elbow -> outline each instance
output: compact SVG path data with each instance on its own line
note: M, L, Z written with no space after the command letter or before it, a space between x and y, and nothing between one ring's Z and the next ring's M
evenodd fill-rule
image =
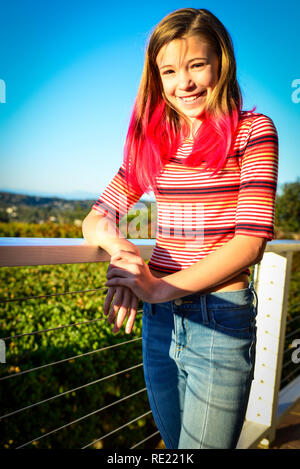
M88 244L94 244L93 241L95 228L90 216L88 215L87 215L82 222L82 235L85 240Z
M262 237L259 246L259 250L257 258L257 263L261 262L263 258L266 246L269 239L263 238Z
M87 233L86 229L86 225L87 217L82 221L82 227L81 225L82 230L82 234L85 239L86 237L86 231Z
M86 219L84 219L82 223L82 235L87 244L91 244L89 242L89 236L87 228Z
M254 254L254 260L253 265L257 264L261 262L263 258L265 249L267 242L267 240L265 239L263 239L262 244L258 246L257 251L255 256Z
M254 265L258 263L263 259L264 253L268 240L265 238L253 236L236 235L236 240L238 244L240 252L246 252L249 260L249 265Z
M257 264L261 262L263 258L264 254L264 250L263 250L261 251L260 251L256 259L255 264Z
M254 258L251 264L249 265L255 265L260 263L263 257L263 253L262 255L259 255L255 257Z

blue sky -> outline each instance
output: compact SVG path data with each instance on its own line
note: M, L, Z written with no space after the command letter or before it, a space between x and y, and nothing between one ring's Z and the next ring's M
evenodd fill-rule
M86 197L98 197L119 168L123 157L123 148L131 111L140 80L147 40L155 26L164 16L178 8L191 7L209 9L225 24L233 39L238 67L238 78L243 94L245 110L257 105L257 111L272 117L278 131L280 147L279 178L279 192L282 183L295 181L300 175L300 54L298 29L299 25L300 5L298 1L258 0L214 0L198 2L166 1L151 0L151 2L127 1L103 2L99 0L0 0L1 27L0 32L0 189L31 194Z

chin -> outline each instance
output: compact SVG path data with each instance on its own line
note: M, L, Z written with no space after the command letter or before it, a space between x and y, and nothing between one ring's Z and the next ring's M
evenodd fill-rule
M185 114L188 118L195 119L203 119L205 116L205 109L201 109L201 110L194 112L189 113L185 113Z

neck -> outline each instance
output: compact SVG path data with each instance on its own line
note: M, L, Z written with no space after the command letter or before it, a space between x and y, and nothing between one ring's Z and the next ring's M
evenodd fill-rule
M194 139L195 134L202 124L202 120L196 118L191 121L190 129L190 133L188 138L190 139Z

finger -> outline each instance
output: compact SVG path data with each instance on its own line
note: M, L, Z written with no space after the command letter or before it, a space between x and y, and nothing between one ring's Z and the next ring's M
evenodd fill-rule
M113 330L114 333L118 332L120 329L125 319L128 314L128 309L130 305L131 293L127 288L123 288L123 294L122 305L119 310L115 323Z
M113 274L118 268L120 272L124 271L128 269L128 262L118 261L116 261L110 264L109 265L106 272L106 276L108 279L111 275L113 270Z
M136 316L138 307L138 298L134 295L132 295L131 302L131 304L128 318L125 330L126 333L131 333L132 331Z
M131 279L124 277L113 277L113 278L108 280L105 284L105 286L112 287L112 286L116 287L121 286L131 288L132 284L132 279Z
M114 263L110 263L107 269L107 273L106 275L111 272L111 270L118 267L118 268L122 268L122 267L126 268L127 262L123 263L120 261L115 261Z
M121 268L113 267L107 274L107 278L108 280L112 278L113 277L131 277L135 274L132 272L133 268L130 268L127 263L126 268Z
M109 323L112 323L114 319L116 314L117 314L118 310L122 303L123 292L122 288L116 288L115 296L111 306L108 318Z
M114 296L116 289L116 287L109 287L108 290L107 294L105 298L103 309L104 315L107 315L109 312L110 305Z

